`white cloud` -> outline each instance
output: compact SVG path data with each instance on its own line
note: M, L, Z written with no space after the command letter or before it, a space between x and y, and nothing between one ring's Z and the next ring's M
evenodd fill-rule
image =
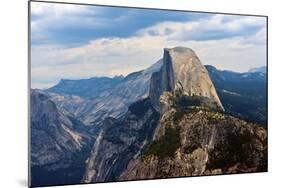
M50 86L56 83L62 78L75 79L92 77L93 76L113 76L122 74L126 75L132 72L146 68L161 58L162 48L164 45L162 38L158 37L151 37L147 36L145 37L135 37L124 39L118 38L106 39L108 38L94 40L87 44L79 47L71 48L64 48L61 46L39 45L33 45L32 49L31 62L32 67L31 71L32 81L32 87L40 87L41 79L49 80L49 86Z
M239 36L239 34L245 35L244 33L254 28L251 27L261 27L265 26L265 18L261 17L257 17L225 15L215 15L210 18L202 18L198 20L189 22L163 22L147 28L141 29L137 34L141 36L146 35L144 36L156 35L166 37L170 39L185 40L210 40L222 38L227 38L235 36Z
M86 44L76 47L68 47L56 45L32 45L32 54L31 58L32 64L31 74L32 78L32 88L48 87L53 85L58 82L61 78L68 79L73 79L86 78L94 76L112 76L121 74L126 75L131 72L140 70L150 66L162 57L163 47L186 46L195 50L203 64L210 64L222 69L227 69L239 71L246 71L252 67L262 66L266 64L266 49L265 22L264 18L245 17L237 18L219 15L213 17L209 20L203 19L191 22L182 23L172 22L159 23L154 26L140 30L135 36L124 38L102 38L93 40ZM261 28L259 32L250 35L234 36L210 40L193 40L194 38L204 35L208 32L238 32L248 27L253 26ZM42 11L39 8L38 12Z
M245 71L252 67L260 66L265 64L265 45L260 45L244 44L244 38L239 37L237 38L208 41L186 41L168 40L162 37L143 36L145 37L135 37L124 39L119 38L94 40L90 44L79 47L66 49L58 47L52 47L36 46L32 48L32 79L35 80L42 78L49 80L52 78L50 85L54 84L62 78L70 78L74 79L85 78L93 76L112 76L121 74L126 75L131 72L140 70L149 66L161 58L163 49L165 47L184 46L189 47L194 49L200 58L203 64L211 64L219 68L241 71Z
M87 6L80 5L66 4L52 3L36 2L32 2L31 5L31 11L32 15L36 16L49 17L62 17L66 15L74 15L81 14L87 12L89 10ZM91 14L93 14L92 10L91 9Z

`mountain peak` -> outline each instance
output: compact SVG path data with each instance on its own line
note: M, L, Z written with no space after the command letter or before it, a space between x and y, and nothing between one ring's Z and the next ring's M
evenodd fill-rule
M180 46L176 46L178 47L168 48L164 48L164 51L170 52L185 53L191 53L195 54L195 53L191 48Z
M177 47L173 48L164 48L163 64L159 72L154 73L152 77L150 95L155 108L159 110L159 99L163 92L173 92L179 90L184 94L190 96L194 95L207 97L215 101L222 110L224 109L217 94L214 86L210 78L207 70L201 62L197 55L192 49L184 47Z
M262 67L250 68L248 72L251 73L256 73L257 72L262 73L266 73L266 71L267 67L265 66L260 66Z

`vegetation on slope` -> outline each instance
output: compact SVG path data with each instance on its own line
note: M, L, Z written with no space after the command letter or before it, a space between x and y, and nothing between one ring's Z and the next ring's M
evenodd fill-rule
M172 157L177 149L180 147L180 130L181 129L177 128L166 127L165 134L158 140L153 142L147 149L144 153L144 156L147 156L154 155L160 158L161 159L168 157Z

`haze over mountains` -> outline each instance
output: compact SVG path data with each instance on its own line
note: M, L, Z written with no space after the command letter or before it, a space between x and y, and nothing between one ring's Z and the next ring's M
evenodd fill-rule
M31 118L32 145L32 170L36 170L39 175L33 178L34 185L88 182L97 182L183 176L263 171L267 171L267 135L266 131L267 111L266 107L267 95L266 88L267 82L264 68L252 70L246 73L237 73L229 71L221 71L212 66L203 66L199 58L192 49L181 47L165 48L163 56L160 60L147 69L132 73L125 77L119 76L111 78L101 77L79 80L61 80L57 85L44 91L32 90L31 95ZM47 182L40 179L47 174L55 174L56 178ZM54 148L42 147L41 143L48 143ZM70 171L78 167L77 175ZM44 164L38 163L41 161L51 161ZM75 176L80 178L67 178ZM57 180L65 180L65 183Z

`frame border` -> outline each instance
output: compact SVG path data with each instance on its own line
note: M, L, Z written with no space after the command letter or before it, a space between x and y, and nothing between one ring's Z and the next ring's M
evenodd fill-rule
M198 11L178 9L151 8L147 7L137 7L131 6L111 5L95 4L85 3L67 2L36 0L28 0L28 67L27 65L28 71L28 84L27 82L28 90L28 97L27 95L28 101L28 187L49 187L60 186L79 185L113 183L132 182L148 180L176 179L181 178L189 178L206 177L210 176L213 177L218 176L248 174L269 173L268 166L269 166L268 159L269 154L268 143L268 134L269 136L268 130L269 126L268 124L269 120L268 111L268 87L269 83L268 74L269 67L268 66L268 40L269 16L265 15L255 14L235 13L204 11ZM145 179L123 180L113 181L95 182L85 183L81 182L76 184L59 184L36 186L31 186L31 128L30 130L31 124L31 106L30 102L31 102L30 96L31 92L31 37L31 5L33 2L51 4L62 4L88 6L102 7L123 8L139 9L148 10L155 10L177 12L197 13L216 14L228 15L245 16L258 17L262 17L266 18L266 112L267 118L266 122L267 138L267 170L259 172L253 172L249 173L243 172L231 174L219 174L209 175L187 176L180 176L176 177Z

